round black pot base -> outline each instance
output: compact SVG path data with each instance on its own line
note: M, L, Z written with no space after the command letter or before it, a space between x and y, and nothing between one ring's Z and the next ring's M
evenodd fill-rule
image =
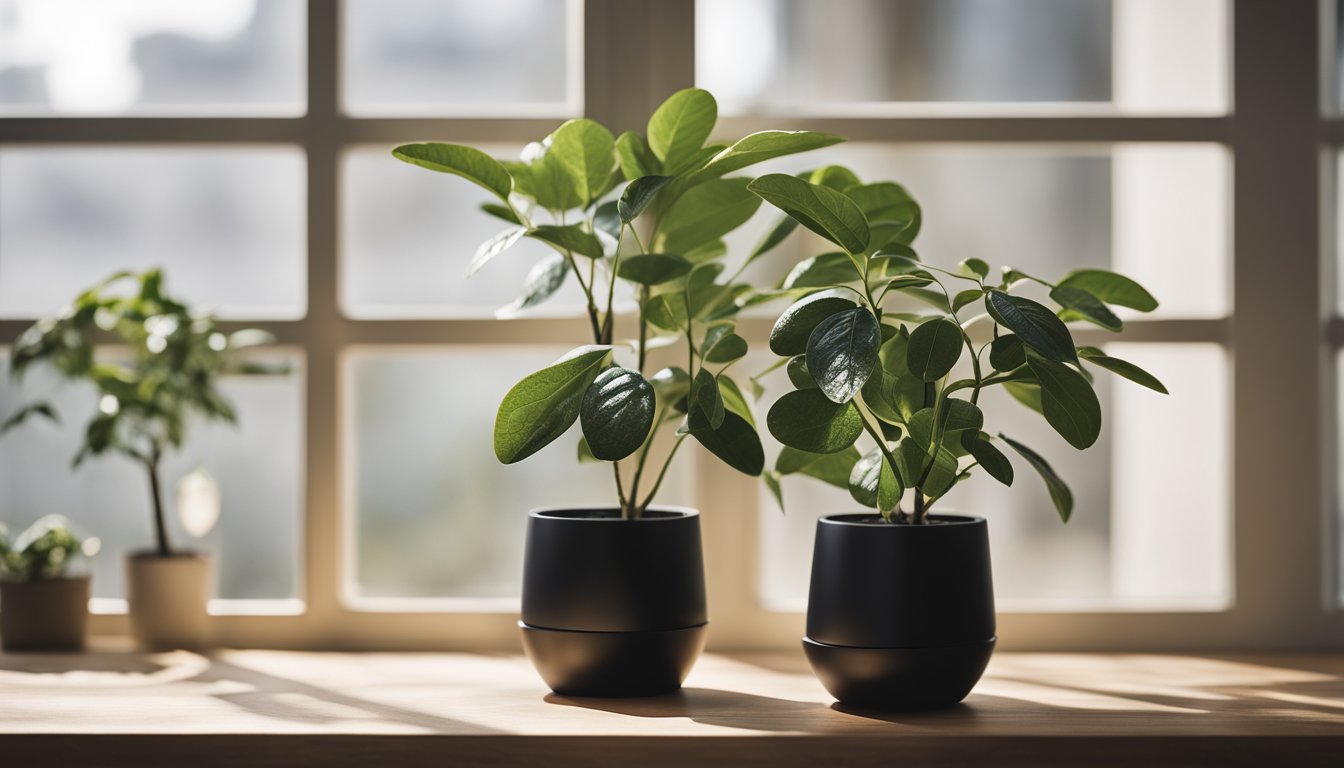
M914 648L870 648L830 645L803 637L803 647L814 672L830 694L843 704L856 707L892 711L917 711L949 707L963 700L978 682L988 663L996 643L995 637L984 642L942 647Z
M675 630L623 632L601 632L546 629L519 622L524 649L544 681L555 693L566 696L618 698L660 695L678 690L703 649L707 633L707 624Z

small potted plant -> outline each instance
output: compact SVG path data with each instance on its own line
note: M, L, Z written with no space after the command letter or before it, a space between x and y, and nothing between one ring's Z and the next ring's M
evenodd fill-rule
M796 472L848 487L853 499L871 512L824 516L817 525L804 648L824 687L845 704L890 709L928 708L958 703L978 681L997 642L986 521L982 518L931 512L940 499L977 469L1008 486L1015 478L1004 445L1041 476L1062 521L1073 511L1070 490L1039 453L988 426L978 400L989 387L1003 387L1018 401L1037 412L1076 450L1088 449L1099 437L1103 415L1091 382L1095 370L1107 371L1165 394L1160 381L1131 363L1111 357L1098 348L1075 345L1066 322L1085 321L1110 331L1122 330L1114 306L1149 312L1158 304L1138 283L1110 271L1077 270L1053 282L1007 267L993 280L987 262L971 257L949 271L921 261L912 244L922 222L919 206L901 185L890 182L863 184L851 170L833 168L805 179L776 173L756 179L748 188L838 248L799 263L778 291L796 300L780 316L769 339L794 388L769 407L767 429L785 446L766 482L779 497L779 476ZM1050 305L1021 294L1033 291Z
M81 541L71 532L67 519L57 515L49 515L40 519L11 540L4 526L0 524L0 637L5 651L76 651L84 647L90 584L88 573L75 573L78 558L95 555L100 544L95 537Z
M91 383L99 395L97 411L85 428L84 443L72 461L76 468L88 457L119 453L145 469L148 480L156 547L127 555L127 595L132 634L146 648L198 647L205 642L207 626L206 604L212 589L211 562L206 553L177 549L170 544L165 516L160 467L167 452L180 448L193 418L236 421L235 411L217 389L217 377L224 372L252 373L273 370L236 361L234 351L270 341L269 335L253 329L224 334L211 316L198 313L164 293L162 271L155 269L139 274L119 273L80 294L59 317L40 321L20 335L11 355L11 372L17 379L36 363L47 363L66 378ZM33 415L55 416L50 403L38 402L19 410L5 425L12 428ZM95 347L101 339L121 345L119 350L100 356Z
M734 318L751 288L726 271L724 237L756 213L761 200L746 188L750 179L728 176L759 161L837 143L838 137L809 132L760 131L730 144L707 144L717 118L717 103L706 90L690 89L675 93L652 114L645 133L614 134L591 119L568 120L540 142L527 145L519 161L499 161L469 146L435 143L409 144L393 150L399 160L471 180L495 197L481 208L508 226L479 248L467 269L469 276L524 237L541 241L556 251L528 273L522 295L503 312L510 314L536 306L572 278L583 291L590 336L586 343L513 386L499 406L494 433L494 453L506 465L523 460L581 424L578 459L611 463L615 504L534 510L529 514L520 623L524 646L548 686L563 694L607 696L655 694L678 688L703 646L707 619L698 515L694 510L652 506L672 458L688 436L736 470L755 477L763 471L763 450L747 400L728 370L747 353L747 342L735 332ZM617 329L620 285L634 294L636 314L628 329ZM651 371L654 355L676 361ZM771 245L767 243L744 259L748 262Z

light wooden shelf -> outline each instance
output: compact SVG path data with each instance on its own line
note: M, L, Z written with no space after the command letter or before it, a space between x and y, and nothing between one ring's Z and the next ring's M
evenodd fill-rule
M206 656L182 651L153 655L106 651L74 655L0 655L0 752L4 765L250 766L577 765L591 766L866 765L1344 765L1344 655L1161 656L1157 655L997 654L984 680L962 706L936 713L894 714L846 710L829 699L798 654L705 656L677 696L620 700L571 699L548 693L524 658L513 655L385 653L321 653L225 649Z

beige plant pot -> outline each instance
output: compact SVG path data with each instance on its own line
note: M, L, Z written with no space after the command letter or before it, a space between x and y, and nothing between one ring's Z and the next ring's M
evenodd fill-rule
M25 582L0 582L0 636L5 651L78 651L84 647L90 592L90 578L84 576L40 580Z
M212 560L208 555L197 553L178 553L165 557L152 553L137 553L126 556L127 596L132 634L138 643L147 650L165 650L183 648L200 648L206 645L208 634L207 603L213 588Z

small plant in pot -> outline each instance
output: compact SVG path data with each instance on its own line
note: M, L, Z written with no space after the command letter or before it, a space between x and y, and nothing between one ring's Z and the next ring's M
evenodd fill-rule
M932 512L941 498L979 470L1007 486L1014 482L1013 453L1041 476L1061 519L1067 522L1073 506L1070 490L1039 453L988 426L979 398L988 388L1003 387L1018 401L1037 412L1076 450L1088 449L1099 437L1103 415L1092 385L1094 372L1108 372L1165 394L1165 387L1148 372L1093 347L1076 345L1066 322L1087 322L1113 332L1123 328L1113 306L1151 312L1158 304L1142 286L1116 273L1092 269L1075 271L1053 282L1008 267L994 280L988 263L971 257L950 271L922 261L912 244L922 222L919 206L903 187L890 181L864 185L851 170L834 168L806 179L774 173L753 181L748 188L836 247L797 265L778 291L794 299L771 330L770 343L794 388L769 407L767 429L785 446L765 481L778 498L780 475L800 473L846 488L867 513L824 516L817 524L804 649L824 686L844 704L889 709L931 708L956 703L968 695L988 663L996 638L986 519Z
M580 422L579 460L610 462L616 504L575 509L539 509L529 514L520 623L524 646L547 685L561 694L611 696L658 694L678 688L703 647L707 617L698 514L692 510L651 506L679 447L690 438L736 470L755 477L763 470L764 455L751 410L729 369L747 353L747 342L735 332L734 319L751 288L726 272L724 236L746 222L762 204L747 188L750 179L728 176L759 161L834 144L839 138L812 132L764 131L728 144L707 143L717 119L717 105L708 91L689 89L674 94L651 115L645 133L614 134L593 120L572 119L523 151L521 161L498 161L471 147L432 142L395 148L396 158L427 169L464 177L495 196L481 208L509 226L478 249L467 270L470 275L525 237L543 242L556 252L533 267L507 315L538 305L572 278L583 291L590 338L556 362L522 380L504 396L495 422L494 447L498 460L509 465L535 454ZM623 294L632 294L635 315L617 327Z
M11 355L11 374L18 379L35 364L47 364L66 379L91 383L98 394L98 409L85 428L84 443L72 461L76 468L89 457L116 454L131 460L146 472L156 544L152 550L129 553L126 560L127 596L132 633L147 648L199 647L206 641L206 604L213 586L210 558L204 553L174 548L170 543L162 491L161 464L166 454L181 447L193 419L236 421L235 411L217 388L217 378L224 373L268 373L277 369L240 362L233 354L241 348L269 342L269 335L252 329L225 334L211 316L197 312L164 292L162 271L155 269L139 274L118 273L79 295L59 317L40 321L20 335ZM33 416L56 416L51 404L39 401L20 409L6 424L10 428ZM98 343L110 344L109 354L99 355Z
M11 540L8 531L0 524L0 638L6 651L77 651L84 647L90 592L90 578L78 565L80 558L93 556L100 546L96 537L81 540L71 531L67 519L57 515L49 515L38 520Z

